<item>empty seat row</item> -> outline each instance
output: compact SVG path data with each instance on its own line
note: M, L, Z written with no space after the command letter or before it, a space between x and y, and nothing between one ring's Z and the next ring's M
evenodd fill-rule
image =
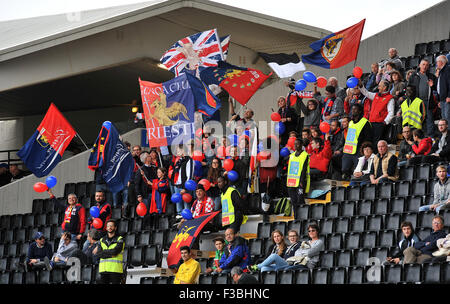
M450 39L446 39L438 41L433 41L426 43L419 43L415 45L415 50L414 54L417 55L423 55L427 53L433 53L445 51L447 52L450 51Z

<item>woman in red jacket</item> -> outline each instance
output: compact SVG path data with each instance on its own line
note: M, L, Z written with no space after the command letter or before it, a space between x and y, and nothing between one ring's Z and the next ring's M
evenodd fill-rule
M413 165L422 163L424 156L428 155L430 153L433 143L431 138L427 137L425 137L423 130L419 129L415 129L413 132L413 139L414 143L412 146L413 151L415 155L415 156L411 158L410 157L408 161L408 165ZM408 154L407 157L408 158Z
M328 139L330 135L327 133L325 136L325 143L321 138L317 137L313 138L311 143L313 150L310 156L310 175L312 179L320 179L324 177L328 171L328 167L332 156L332 152L330 142Z

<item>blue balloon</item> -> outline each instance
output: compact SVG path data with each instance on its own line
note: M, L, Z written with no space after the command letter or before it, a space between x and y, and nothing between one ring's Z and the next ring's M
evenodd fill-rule
M305 80L301 79L297 81L295 85L295 89L296 91L300 91L304 90L307 86L307 82Z
M275 133L279 135L283 134L286 130L286 128L283 122L278 122L275 126Z
M359 81L358 78L354 77L350 77L347 81L347 87L352 88L356 87L357 86Z
M181 202L182 198L182 195L179 193L174 193L173 195L172 193L171 200L173 203L177 203Z
M195 191L197 186L197 183L193 180L187 180L185 183L185 189L191 191Z
M289 156L290 154L290 152L288 148L287 147L283 147L280 151L280 156L285 157Z
M48 176L46 179L46 184L48 188L52 188L53 187L57 184L57 180L55 176Z
M264 145L262 141L258 144L257 148L258 152L265 150L264 149Z
M249 130L245 130L243 133L245 134L243 135L246 135L250 137L250 131Z
M96 206L94 206L90 208L90 213L93 218L98 218L100 213L100 211L98 207Z
M307 71L303 73L303 79L308 82L312 82L313 83L317 81L317 77L314 75L315 74L309 71Z
M228 173L228 179L233 182L237 180L238 180L239 176L237 172L234 170L230 170Z
M189 209L184 209L181 213L182 217L187 220L189 220L193 218L192 213Z
M110 121L106 121L101 125L104 127L109 130L110 130L111 126L111 122Z
M238 136L236 134L232 134L228 136L228 140L229 139L232 146L237 146L238 144Z

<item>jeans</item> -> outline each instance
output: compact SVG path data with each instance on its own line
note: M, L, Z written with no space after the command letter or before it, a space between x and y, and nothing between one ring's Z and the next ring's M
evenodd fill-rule
M427 102L426 116L425 121L425 126L426 136L430 137L434 137L434 136L436 133L436 127L434 123L432 111L428 108L428 103L430 102Z
M344 153L342 157L342 173L347 173L345 174L351 175L356 167L358 162L358 157L357 153L353 154L350 154Z
M286 260L281 257L277 254L273 253L261 263L257 265L258 269L259 269L263 272L265 271L282 270L288 267L289 267L289 265L286 261Z
M450 115L449 110L450 112L450 103L447 103L445 100L440 102L441 110L441 117L446 120L449 121Z
M221 197L219 196L217 197L211 197L212 200L213 198L214 204L214 211L222 210L221 209Z
M430 207L431 207L431 203L430 205L426 205L422 206L419 208L419 212L423 212L431 210ZM435 210L436 213L440 213L439 212L444 205L439 205L441 206L438 206Z
M122 206L126 207L128 203L128 188L124 188L122 191L115 193L113 193L113 207L115 208L119 205L124 205Z
M403 160L405 161L398 161L398 164L397 165L399 168L407 165L407 160Z

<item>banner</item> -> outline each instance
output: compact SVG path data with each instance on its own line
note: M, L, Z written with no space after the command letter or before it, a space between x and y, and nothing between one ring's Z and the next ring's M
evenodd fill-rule
M17 155L22 159L28 169L37 177L42 177L48 175L59 162L65 150L75 135L77 134L70 124L52 102L44 118L33 135L29 139L22 148L18 151Z
M111 192L116 193L127 187L127 184L130 179L133 172L135 163L131 153L119 138L119 134L117 130L110 121L105 121L102 125L100 132L91 150L91 154L88 161L88 168L94 171L99 169L102 176L108 187Z
M167 258L167 263L168 267L176 265L179 261L181 257L180 252L180 247L187 246L191 247L196 238L199 234L205 225L215 217L221 211L216 211L197 218L185 221L183 225L179 230L172 243L169 250Z

